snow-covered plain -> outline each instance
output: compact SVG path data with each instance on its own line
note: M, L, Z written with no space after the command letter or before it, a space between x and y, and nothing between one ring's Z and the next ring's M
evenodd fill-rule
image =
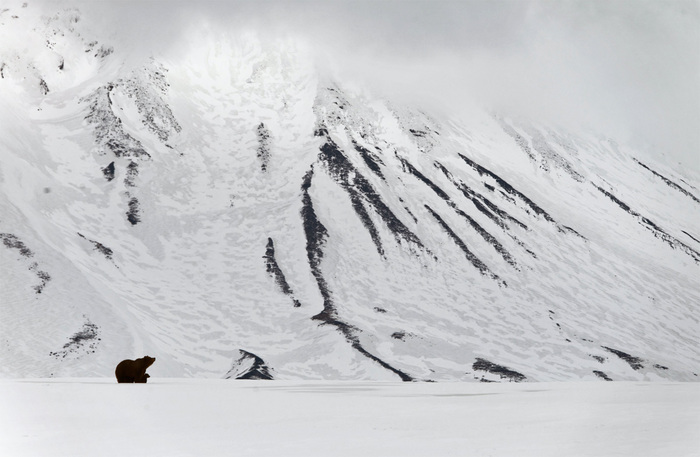
M599 456L700 456L700 383L554 383L520 384L243 381L187 379L152 379L150 384L117 385L113 379L97 378L0 380L0 454L4 456L151 456L480 456Z

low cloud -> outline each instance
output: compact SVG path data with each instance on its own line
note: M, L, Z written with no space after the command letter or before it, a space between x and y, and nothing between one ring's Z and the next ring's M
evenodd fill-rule
M230 33L253 30L263 38L290 37L302 39L316 49L320 59L331 63L337 72L372 89L404 101L426 104L454 115L474 103L537 120L556 121L574 128L593 129L700 171L700 4L695 0L682 1L640 0L406 1L297 1L256 1L210 2L150 1L88 2L78 5L112 34L134 38L144 54L181 45L191 27L209 26ZM55 7L55 2L47 2L45 7Z

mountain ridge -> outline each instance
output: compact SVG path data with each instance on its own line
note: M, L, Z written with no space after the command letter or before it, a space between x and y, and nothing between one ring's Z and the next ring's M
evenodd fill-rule
M251 39L195 43L180 59L151 57L138 69L123 64L122 49L84 38L79 12L71 9L59 27L33 30L62 37L63 55L56 44L18 59L14 40L2 48L0 95L3 99L0 183L3 341L1 377L107 375L119 360L148 353L159 358L151 370L155 376L255 376L242 365L276 379L334 379L512 381L589 380L697 380L700 268L697 182L608 139L570 133L487 112L466 124L351 90L321 74L302 55Z

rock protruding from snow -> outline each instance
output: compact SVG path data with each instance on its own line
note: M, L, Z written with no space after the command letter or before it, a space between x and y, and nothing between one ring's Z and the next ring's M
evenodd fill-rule
M274 379L271 369L266 364L262 358L250 352L243 350L239 350L241 357L234 362L232 367L223 378L228 379L264 380L270 380Z

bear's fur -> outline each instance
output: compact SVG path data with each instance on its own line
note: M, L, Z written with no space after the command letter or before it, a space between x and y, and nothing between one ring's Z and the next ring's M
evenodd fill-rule
M146 372L147 368L151 366L155 362L156 358L145 356L135 360L126 359L119 363L116 368L115 373L118 383L146 383L148 378L150 377Z

